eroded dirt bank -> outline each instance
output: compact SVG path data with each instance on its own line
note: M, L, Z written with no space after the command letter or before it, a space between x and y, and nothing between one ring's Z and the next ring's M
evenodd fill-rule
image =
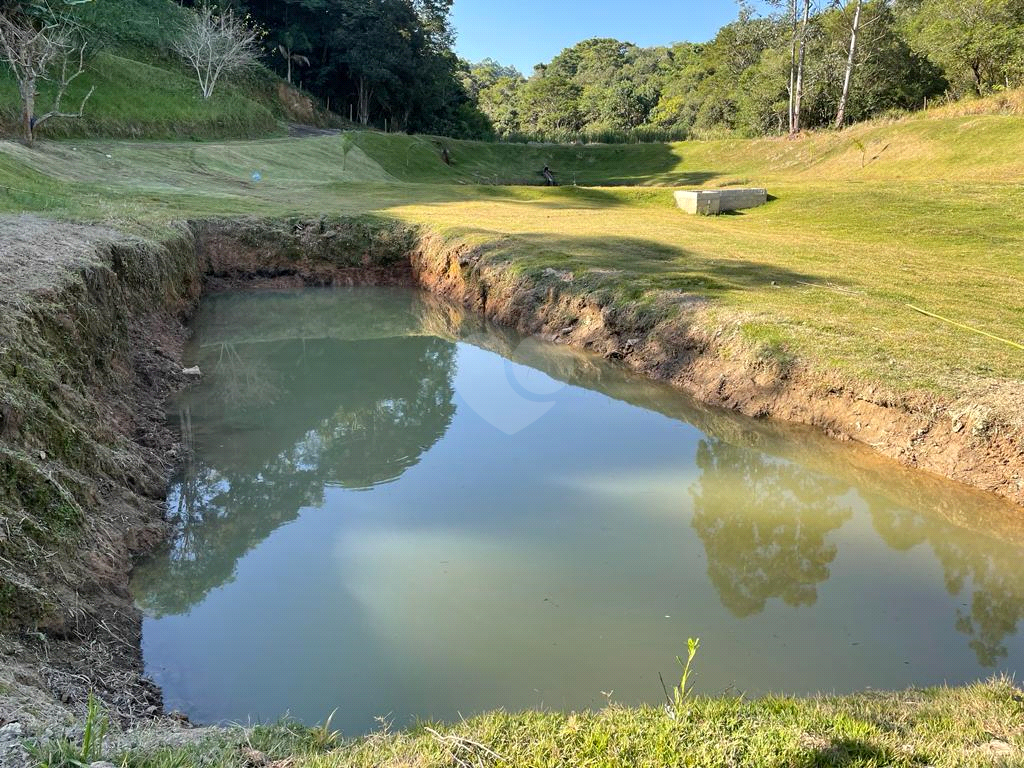
M28 216L0 219L0 766L27 760L20 741L29 735L61 735L82 717L91 691L122 726L162 714L161 692L142 676L141 619L127 588L133 562L165 540L172 528L166 519L165 495L170 475L183 450L167 426L164 405L169 395L189 382L180 360L186 321L202 292L252 286L325 285L411 283L409 255L415 234L407 228L372 220L276 222L235 226L232 222L181 224L156 242L130 237L110 229L58 223Z
M737 345L725 326L707 333L706 304L680 293L667 292L652 306L618 305L605 289L576 284L573 274L549 268L537 274L522 273L512 264L489 260L486 248L459 247L429 234L421 239L413 256L413 272L420 285L485 314L490 320L559 342L596 351L650 377L669 381L704 403L734 410L753 417L768 417L815 426L837 439L858 441L895 460L1002 496L1018 505L1024 505L1024 387L1018 382L994 383L985 397L953 400L926 393L895 393L872 387L855 388L807 369L796 361L749 346Z
M188 383L181 366L182 325L202 292L252 286L418 284L516 329L604 354L654 378L671 381L703 401L755 416L769 416L814 425L841 439L856 439L892 458L999 494L1024 506L1024 392L988 402L946 402L930 396L851 390L787 362L729 344L727 336L697 331L705 305L668 293L652 306L617 305L608 292L551 268L532 275L475 248L378 219L193 222L179 227L157 244L105 230L25 218L0 220L0 562L0 728L17 722L22 733L56 732L82 713L91 690L123 724L161 714L160 693L141 675L140 618L126 587L133 561L168 535L163 501L168 479L181 449L166 426L163 405L170 392Z

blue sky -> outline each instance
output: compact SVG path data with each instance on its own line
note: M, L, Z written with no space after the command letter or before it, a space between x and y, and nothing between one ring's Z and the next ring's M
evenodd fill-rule
M489 56L506 65L511 64L528 76L535 64L549 61L563 49L587 38L610 37L646 46L682 41L702 42L711 39L720 27L736 18L739 9L735 0L546 0L454 0L452 21L457 33L456 52L473 63Z

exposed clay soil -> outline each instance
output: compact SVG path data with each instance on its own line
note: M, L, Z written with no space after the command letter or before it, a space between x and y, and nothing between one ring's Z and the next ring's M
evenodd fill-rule
M111 433L109 440L150 470L124 478L100 473L90 479L87 534L70 556L24 568L52 590L52 603L44 613L28 613L0 638L0 728L17 721L27 734L59 734L82 713L91 690L123 725L162 715L160 692L143 677L140 644L141 618L127 589L133 562L168 536L163 500L168 479L183 450L165 423L164 402L172 392L188 383L180 367L186 320L201 292L306 285L417 284L518 330L599 352L653 378L670 381L703 402L755 416L767 416L813 425L842 440L857 440L894 459L998 494L1024 506L1024 432L1000 407L955 403L924 395L893 396L871 390L855 392L796 367L784 369L755 359L721 354L715 339L694 332L682 312L655 324L604 305L572 284L571 276L535 277L515 275L503 264L488 264L480 253L398 225L362 220L333 222L322 220L194 222L175 240L182 264L172 267L163 259L166 286L146 283L151 298L123 311L127 341L100 374L90 377L86 394L97 402L95 412L82 417L85 429L95 420ZM31 220L51 246L52 271L23 290L3 297L12 306L32 306L25 319L98 298L75 287L96 271L117 291L134 286L131 268L117 262L157 247L132 241L132 249L107 248L117 233ZM30 250L14 248L0 254L0 268L10 286L36 266ZM41 437L12 427L16 413L0 431L0 447L39 453ZM0 237L6 239L19 225L0 221ZM0 351L5 351L4 329L0 324Z
M421 286L482 313L491 320L557 342L596 351L654 379L667 380L705 404L727 408L754 417L767 417L815 426L838 440L856 440L903 464L922 469L998 495L1024 507L1024 386L994 386L987 395L957 401L926 393L892 393L869 387L856 390L797 364L785 366L721 348L716 337L697 330L704 324L694 322L705 308L699 300L653 324L649 320L612 307L573 287L572 276L554 272L539 279L512 275L500 264L488 263L477 250L449 248L427 236L413 255L413 270Z

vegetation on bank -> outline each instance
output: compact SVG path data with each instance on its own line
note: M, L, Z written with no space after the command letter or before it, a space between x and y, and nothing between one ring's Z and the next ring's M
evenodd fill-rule
M168 220L225 215L384 214L483 249L485 259L540 277L549 267L573 273L575 284L608 296L615 306L644 306L664 314L679 311L671 296L688 296L692 321L739 356L750 355L774 366L803 366L858 387L880 387L897 397L915 391L935 392L1013 411L1013 385L1024 369L1018 348L917 313L911 305L1020 344L1021 270L1024 162L1016 150L1024 133L1024 117L1003 113L1009 97L992 97L989 114L947 115L942 112L864 124L841 133L821 132L800 139L725 140L664 145L521 146L356 132L322 138L189 145L106 142L51 143L31 151L14 144L0 145L0 211L44 211L51 216L109 222L155 235ZM689 217L675 209L670 190L661 187L767 185L775 200L763 208L717 218ZM504 184L540 184L543 164L549 164L563 186L552 189ZM441 148L450 150L451 166L441 162Z
M173 48L192 12L171 0L114 0L79 4L59 15L76 45L84 44L84 73L71 82L63 99L64 111L74 111L90 91L81 118L56 118L39 127L40 136L54 138L101 136L113 137L167 139L254 138L285 134L285 122L297 122L314 125L344 125L348 122L325 110L322 103L281 80L263 65L223 78L215 94L204 100L194 72ZM8 66L0 64L0 134L10 138L21 137L22 104L14 74ZM38 82L37 115L50 108L59 87L59 60L50 65L50 79ZM0 13L12 13L10 4L0 3ZM72 50L73 64L77 64L77 52Z
M778 768L840 766L847 768L921 768L965 768L1019 765L1024 753L1024 693L1011 682L1002 679L955 689L936 688L895 693L868 692L840 697L746 699L734 696L686 698L678 706L629 708L613 704L600 711L567 714L539 711L516 713L492 712L450 725L423 723L394 732L389 725L366 737L351 739L331 731L330 725L310 728L291 723L217 731L186 746L107 749L105 756L124 768L177 768L181 766L308 768L362 768L480 766L487 768L599 767L660 768L667 766ZM71 765L70 759L81 755L81 743L45 744L38 754L52 768Z
M690 41L644 48L616 39L589 39L568 48L527 75L489 59L470 67L467 86L499 136L520 139L625 141L720 137L729 134L752 136L794 133L807 128L837 127L889 113L913 110L968 94L983 95L1024 85L1024 5L1018 0L973 0L951 3L940 0L780 0L769 3L740 3L739 17L707 42Z
M210 98L204 98L191 67L182 59L182 40L206 6L162 0L50 1L26 4L2 0L0 18L29 16L36 28L44 23L36 11L56 12L74 28L71 38L86 45L85 70L67 93L66 112L95 87L81 120L55 118L40 129L48 136L104 136L160 138L256 137L281 132L278 121L341 125L349 121L391 132L430 133L462 138L627 143L735 136L759 136L846 125L975 96L1006 92L1024 85L1024 4L1021 0L972 0L953 5L935 0L779 0L766 4L740 3L738 17L707 42L679 42L645 48L614 39L590 39L571 46L526 76L489 58L475 65L457 58L450 16L452 0L259 0L239 0L226 12L252 34L260 65L225 81ZM0 131L14 136L22 115L16 87L5 66L0 81ZM52 81L41 89L42 102L50 104L56 87ZM59 80L56 60L49 79Z
M783 377L799 369L864 390L884 402L934 392L983 411L970 423L980 439L1005 420L1020 426L1021 353L999 338L1021 343L1024 230L1021 95L1013 90L901 119L884 119L797 138L619 145L514 145L362 132L302 140L265 138L284 132L283 121L343 125L265 68L231 80L205 100L169 42L186 8L164 0L112 0L83 7L82 26L95 41L84 78L67 95L75 103L96 86L82 119L47 123L47 136L83 139L29 147L0 142L0 212L106 224L167 243L170 222L227 215L385 216L474 249L481 268L502 267L553 293L571 284L638 327L681 315L723 351ZM1019 760L1024 744L1021 692L1005 680L959 689L816 699L691 699L682 710L610 708L593 714L493 713L460 723L337 742L328 728L266 727L245 735L246 747L290 765L995 765ZM0 278L0 333L5 345L0 378L0 518L19 521L0 539L0 630L27 625L58 638L72 632L59 607L79 598L72 584L102 592L109 584L38 579L34 568L55 553L70 559L97 524L88 512L102 502L86 478L102 476L156 498L161 494L160 456L140 454L93 395L98 387L126 388L116 375L131 368L128 311L159 298L160 275L195 288L184 244L178 249L124 248L92 283L79 272L93 256L37 275L69 287L64 305L35 314L26 292L38 287ZM612 40L581 44L526 81L494 101L521 110L507 131L620 139L780 130L787 93L778 22L744 16L710 44L655 52L657 94L620 87L627 64L646 61L647 53ZM498 84L477 82L458 62L451 56L446 4L393 0L376 21L407 31L411 46L385 63L386 84L369 82L370 53L387 47L372 32L360 39L361 63L332 53L314 69L300 61L313 33L302 23L274 30L269 60L336 102L361 104L362 122L469 135L488 133L471 101ZM978 61L956 61L942 34L892 17L883 27L899 67L879 69L851 103L853 120L964 87L964 65L981 94L1019 81L1021 69L1014 34L993 37L1007 48ZM776 199L765 208L713 219L684 217L672 204L671 187L767 185ZM808 41L811 65L807 105L812 125L833 117L839 16L829 11ZM202 745L115 756L128 766L236 765L260 762L228 732ZM11 79L1 79L0 130L15 132L20 115ZM84 137L129 138L262 137L259 141L158 144ZM5 242L33 237L32 219L8 217L0 226ZM1004 31L1019 23L1020 3L993 0L985 6L1009 13ZM48 762L69 765L74 747L48 744ZM321 26L315 40L344 39L345 29ZM540 188L545 164L564 186ZM309 21L319 5L286 4ZM923 14L939 3L894 3ZM730 50L745 53L743 62L721 61ZM883 48L864 40L863 57ZM103 620L92 614L75 631Z

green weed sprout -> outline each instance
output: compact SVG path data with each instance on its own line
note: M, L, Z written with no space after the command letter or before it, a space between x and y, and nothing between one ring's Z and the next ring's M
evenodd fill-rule
M676 713L679 713L685 700L691 694L691 688L689 684L689 680L692 664L695 657L700 646L700 638L688 638L688 649L687 658L685 664L679 656L675 657L677 662L682 669L681 679L679 685L674 688L674 708Z
M110 722L98 699L90 692L88 700L87 711L81 746L74 745L70 740L64 739L28 749L30 753L42 768L87 768L91 764L100 760L102 756L103 743L109 728Z

